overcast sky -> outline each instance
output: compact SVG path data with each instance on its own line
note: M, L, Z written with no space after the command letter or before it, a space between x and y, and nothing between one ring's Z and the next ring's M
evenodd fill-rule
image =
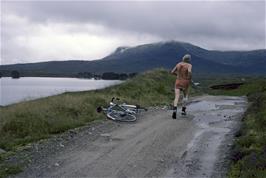
M1 1L1 64L7 64L44 61L53 60L90 60L99 59L107 55L113 51L119 46L135 46L141 44L172 40L189 42L193 44L207 49L226 50L238 50L265 49L265 38L266 34L265 27L265 1L249 1L245 0L241 1L193 1L143 2L139 1L131 2L118 1L114 2L96 2L84 1L23 1Z

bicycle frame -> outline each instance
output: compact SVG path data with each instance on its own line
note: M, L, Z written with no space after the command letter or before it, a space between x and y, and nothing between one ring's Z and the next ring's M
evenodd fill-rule
M111 110L116 107L119 107L117 108L124 110L122 111L127 112L131 114L135 114L137 113L136 109L137 111L137 107L134 105L129 105L125 104L125 103L120 105L112 102L110 102L110 106L106 109L108 110L106 111Z
M100 106L96 109L98 113L103 112L104 112L106 116L110 119L117 121L122 121L131 122L136 120L137 119L136 117L137 113L141 110L143 110L147 111L147 109L146 108L142 108L138 105L129 105L125 103L121 104L118 104L114 102L113 103L114 99L119 100L119 98L115 98L113 97L109 104L109 106L105 108L102 106Z

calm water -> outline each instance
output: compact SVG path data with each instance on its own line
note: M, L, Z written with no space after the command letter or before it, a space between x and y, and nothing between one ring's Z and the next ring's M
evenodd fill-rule
M121 81L107 80L80 79L72 78L58 78L36 77L23 77L19 79L14 79L7 77L3 77L5 78L0 78L0 105L4 106L26 100L30 100L48 96L59 94L68 91L79 91L99 89L107 87L113 85L121 83Z

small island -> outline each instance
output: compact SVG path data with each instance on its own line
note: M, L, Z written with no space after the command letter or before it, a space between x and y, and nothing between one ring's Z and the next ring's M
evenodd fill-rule
M17 71L15 70L11 72L11 76L13 79L17 79L20 78L20 73Z

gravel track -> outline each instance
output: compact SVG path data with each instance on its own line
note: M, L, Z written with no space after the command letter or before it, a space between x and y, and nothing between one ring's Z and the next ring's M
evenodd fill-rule
M205 95L192 99L188 107L188 116L179 116L175 121L171 117L172 111L165 109L152 109L139 115L137 122L131 124L108 121L97 122L81 128L70 131L40 143L32 144L27 151L22 154L29 159L25 171L15 176L20 177L179 177L224 177L228 166L230 149L232 144L234 133L238 130L241 118L247 106L246 97L211 96Z

